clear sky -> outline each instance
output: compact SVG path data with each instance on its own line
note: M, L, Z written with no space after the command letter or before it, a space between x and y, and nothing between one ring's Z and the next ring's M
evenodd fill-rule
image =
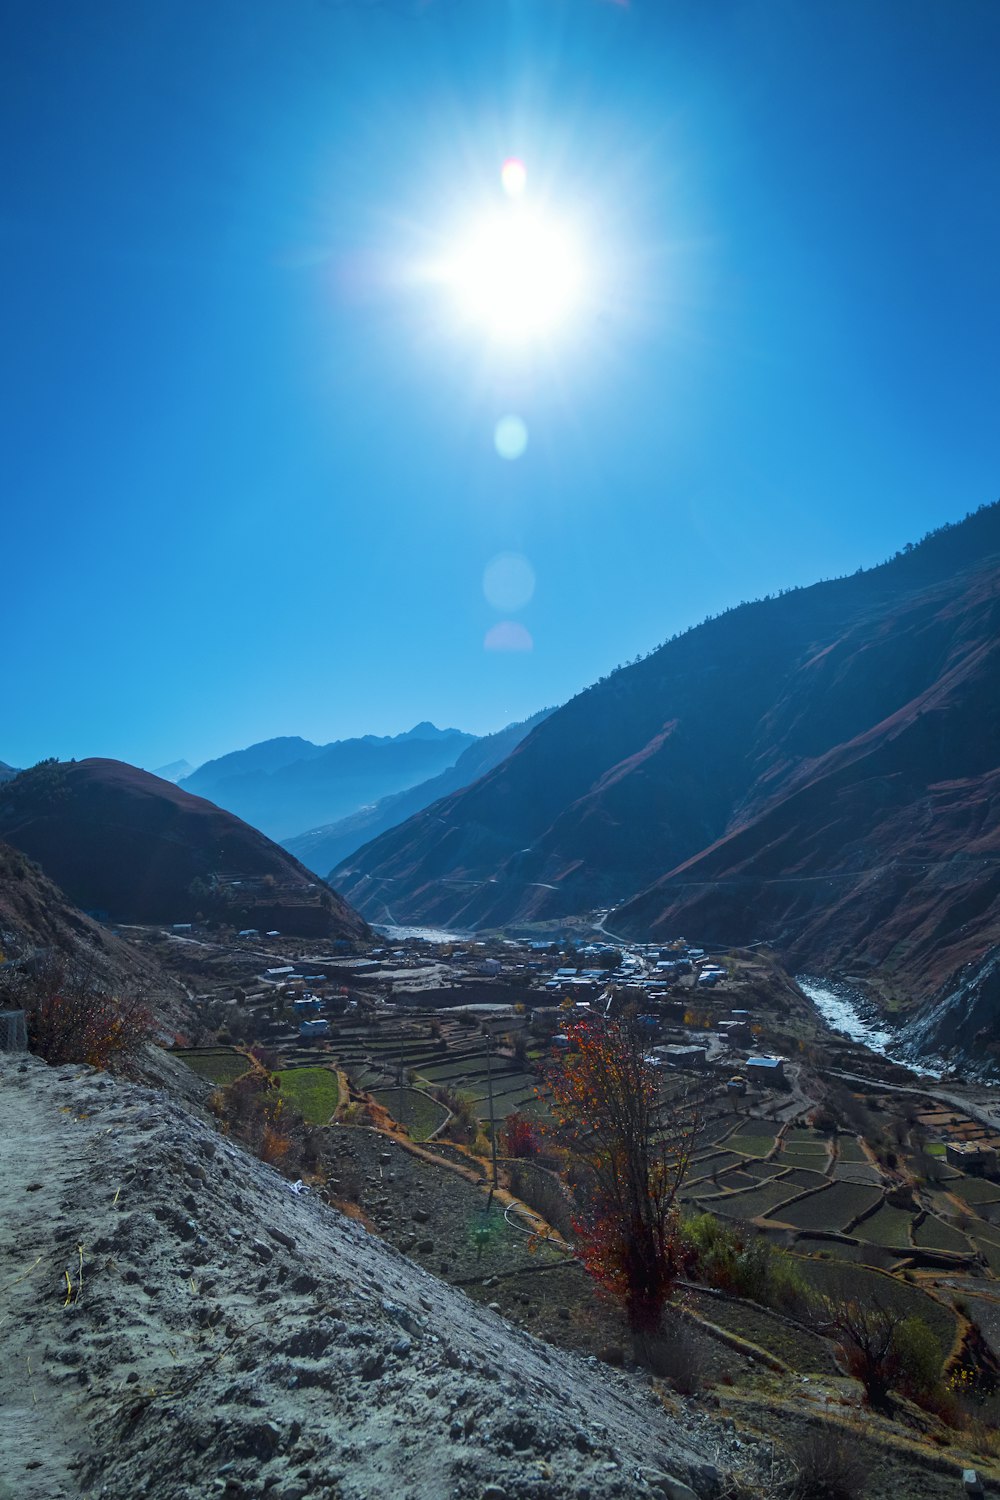
M3 681L0 760L109 754L151 767L182 756L194 762L278 733L330 738L400 731L421 718L482 733L567 697L620 662L730 603L869 564L1000 494L1000 132L998 0L220 0L6 0L0 25L0 251L2 258ZM525 288L528 328L499 338L489 303L510 293L506 242L472 264L478 244L518 213L558 252ZM500 166L511 156L525 164L524 193L505 195Z

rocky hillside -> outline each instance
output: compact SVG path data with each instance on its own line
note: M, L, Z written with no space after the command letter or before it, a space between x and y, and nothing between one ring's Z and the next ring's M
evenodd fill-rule
M362 845L401 823L432 803L473 783L502 762L527 735L548 716L551 710L546 709L524 721L508 725L501 730L476 740L464 750L453 766L438 775L407 790L382 799L335 823L314 829L293 839L283 841L283 846L309 868L325 876L338 864Z
M220 1137L191 1109L153 1090L88 1072L0 1056L0 1201L15 1208L0 1219L0 1280L6 1298L0 1383L0 1494L31 1500L99 1494L106 1500L178 1500L336 1497L340 1500L568 1500L655 1496L678 1500L721 1495L731 1435L722 1426L669 1414L646 1382L541 1343L440 1281L314 1197L294 1194L287 1180Z
M981 956L996 941L998 824L993 778L1000 764L1000 702L995 691L1000 633L1000 504L931 536L878 568L734 609L668 643L642 662L616 672L556 712L494 772L358 851L333 874L338 887L368 915L457 926L493 926L616 905L612 928L634 936L677 933L737 943L767 936L798 963L895 965L914 996L936 994L958 966Z
M286 839L354 813L358 809L424 781L453 765L475 737L453 729L440 730L430 723L422 723L395 737L368 736L318 745L298 737L285 737L263 742L206 763L180 781L183 790L207 798L276 839Z
M274 926L285 932L359 940L367 935L366 925L348 905L266 837L219 808L145 772L116 761L88 760L77 762L44 762L0 787L0 836L37 862L77 906L122 922L187 921L201 912L241 925Z
M15 981L24 966L40 960L67 966L72 972L89 976L91 982L106 991L145 995L160 1021L166 1024L181 1016L185 993L177 982L165 975L152 961L69 903L61 891L23 853L6 844L0 844L0 980Z

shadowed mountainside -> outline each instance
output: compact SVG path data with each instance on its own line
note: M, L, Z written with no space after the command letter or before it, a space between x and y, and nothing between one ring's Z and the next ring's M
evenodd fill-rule
M451 766L476 737L454 729L440 730L426 721L395 737L364 736L319 746L298 737L283 737L263 742L206 763L178 782L184 790L209 799L276 839L289 839L308 829L331 823L382 798L420 783Z
M199 912L240 924L276 926L287 932L361 940L368 931L358 914L280 848L257 831L217 807L143 771L114 760L93 759L70 763L44 762L4 784L0 794L0 836L34 860L83 910L104 912L122 922L190 921Z
M803 965L865 963L898 972L915 997L934 993L958 965L995 941L997 824L995 778L999 764L1000 506L994 505L932 535L880 567L740 607L697 627L595 685L548 718L494 772L359 850L330 877L369 916L453 926L495 926L618 906L608 925L629 936L675 935L740 942L766 937Z
M363 844L401 823L436 800L471 784L499 764L534 727L545 719L553 710L545 709L527 719L476 740L463 751L454 765L437 776L405 791L382 799L335 823L315 829L283 842L283 846L309 868L324 874Z
M111 991L143 994L153 1004L160 1019L178 1015L185 997L182 988L149 959L69 903L60 889L22 851L0 842L0 979L12 975L24 964L39 959L66 966L73 972L89 976L95 984Z

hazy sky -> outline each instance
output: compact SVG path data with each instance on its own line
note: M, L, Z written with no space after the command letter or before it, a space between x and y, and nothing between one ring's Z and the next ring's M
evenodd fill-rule
M1000 8L996 0L116 0L6 0L0 25L2 332L3 666L0 760L107 754L152 767L183 755L194 762L278 733L321 739L398 731L423 718L482 732L564 699L618 663L729 603L868 564L999 494ZM487 303L512 296L503 230L516 214L556 255L536 276L530 246L519 337L499 339ZM524 161L528 183L519 200L504 196L499 169L511 155Z

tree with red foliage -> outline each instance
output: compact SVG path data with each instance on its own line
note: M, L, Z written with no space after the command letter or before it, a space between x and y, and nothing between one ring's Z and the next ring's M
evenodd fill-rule
M506 1156L516 1158L532 1158L538 1154L540 1146L540 1136L536 1124L520 1112L513 1112L506 1117L502 1135L502 1146Z
M677 1272L677 1198L694 1150L699 1124L698 1100L685 1091L667 1098L655 1067L646 1060L644 1042L633 1015L602 1023L590 1021L567 1027L570 1049L549 1071L548 1080L562 1139L578 1172L584 1204L574 1223L585 1268L623 1306L632 1332L639 1337L656 1333Z

